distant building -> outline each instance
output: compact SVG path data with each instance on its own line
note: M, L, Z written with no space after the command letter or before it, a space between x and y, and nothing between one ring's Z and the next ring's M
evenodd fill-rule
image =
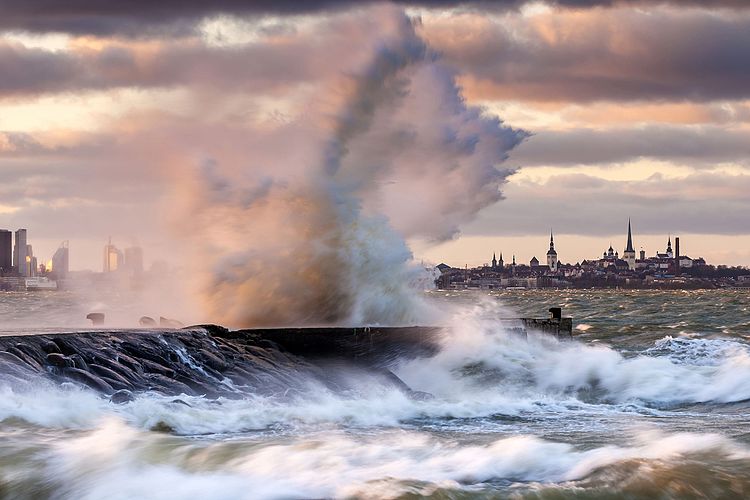
M15 233L15 242L13 260L13 265L16 269L17 273L21 276L27 277L31 275L29 268L30 264L30 258L27 259L27 229L18 229Z
M12 273L13 267L13 258L12 231L4 229L0 231L0 275L8 275Z
M535 268L539 266L539 261L534 255L530 261L530 267Z
M124 254L124 269L131 275L140 275L144 272L143 261L143 252L141 247L130 247L125 249Z
M69 244L67 240L63 242L53 255L51 269L48 269L55 279L65 279L69 272Z
M34 256L33 251L32 245L27 244L26 249L26 274L23 276L30 277L36 277L38 274L38 270L39 270L37 258Z
M551 231L550 236L550 245L549 249L547 253L547 265L551 271L557 271L558 267L558 258L557 253L554 247L553 235Z
M110 238L104 248L103 259L103 272L106 273L117 271L123 264L124 259L122 252L113 245Z
M674 257L671 240L671 235L668 239L668 242L666 250L664 253L658 253L656 254L656 258L665 260L668 259L673 259Z
M623 253L623 260L627 262L630 270L636 270L636 253L633 247L632 239L631 226L631 222L629 218L628 225L628 229L627 242L625 250Z

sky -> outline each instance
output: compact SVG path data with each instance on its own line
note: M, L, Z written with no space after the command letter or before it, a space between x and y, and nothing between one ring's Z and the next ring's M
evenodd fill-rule
M717 264L750 266L750 5L742 0L673 1L589 0L466 2L239 1L121 2L30 0L0 2L0 228L26 227L36 256L48 260L61 241L70 240L72 269L101 269L102 248L110 235L117 246L142 245L147 263L161 260L174 263L201 238L224 238L228 232L208 230L220 226L247 240L263 240L280 225L253 223L249 204L310 174L310 160L321 156L351 194L366 213L382 216L405 238L416 260L460 266L488 263L494 252L521 262L546 254L550 231L554 231L560 260L571 263L599 256L611 244L622 253L631 218L635 248L651 255L664 249L668 237L680 236L683 253ZM215 210L230 197L234 210Z

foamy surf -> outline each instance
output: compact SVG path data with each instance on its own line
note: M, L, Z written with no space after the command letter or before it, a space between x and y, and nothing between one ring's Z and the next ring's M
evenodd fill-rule
M226 391L214 394L184 393L155 390L136 391L132 400L116 404L103 395L70 382L61 384L40 374L26 377L21 385L6 379L0 386L0 496L68 498L262 498L450 496L587 497L630 495L637 498L663 494L681 498L693 490L738 498L749 492L750 463L746 433L749 347L742 337L652 335L626 350L609 345L601 335L621 330L601 321L588 341L560 342L542 335L518 336L496 318L511 315L489 302L456 316L438 351L427 357L404 358L389 367L413 392L408 392L381 371L348 362L316 367L305 360L252 344L244 355L273 376L248 383L229 383L214 369L219 363L200 351L214 348L205 333L195 330L183 341L165 334L154 342L182 374ZM413 390L429 393L432 397L414 397Z
M719 435L690 433L664 434L645 433L636 435L632 446L602 446L586 449L529 435L520 435L491 440L482 444L415 431L395 430L358 434L335 430L284 438L269 442L244 436L219 443L174 437L137 430L116 419L106 419L92 430L49 444L32 443L27 446L42 450L32 474L3 478L5 485L23 486L27 492L49 492L56 497L83 498L236 498L272 499L291 498L395 498L405 494L427 495L440 491L449 494L478 492L487 484L501 483L513 488L539 489L556 485L568 488L602 470L624 468L633 463L678 465L710 453L726 462L747 462L750 452L747 448Z

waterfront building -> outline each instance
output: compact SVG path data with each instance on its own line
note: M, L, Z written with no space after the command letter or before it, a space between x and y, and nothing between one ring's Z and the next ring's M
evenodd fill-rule
M26 274L23 276L30 277L36 277L38 274L38 270L39 270L37 258L34 256L33 251L32 245L27 244L26 257Z
M554 241L552 231L550 234L550 245L549 249L547 253L547 265L551 271L557 271L558 267L558 256L556 251L554 247Z
M16 271L20 276L27 277L31 275L29 271L30 260L31 260L27 254L27 229L18 229L15 233L15 242L13 258L13 265L16 269Z
M124 267L128 274L136 276L142 275L144 270L143 263L143 252L141 247L127 247L124 252Z
M3 229L0 232L0 275L7 275L11 274L13 267L13 258L12 231Z
M103 265L103 272L107 273L117 271L123 264L124 258L122 252L113 245L110 238L104 248Z
M63 242L53 255L51 263L51 269L47 270L53 274L56 279L65 279L69 272L69 243L67 240Z

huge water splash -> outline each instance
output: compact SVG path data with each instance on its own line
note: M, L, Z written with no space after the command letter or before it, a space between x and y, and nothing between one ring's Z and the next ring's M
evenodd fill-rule
M210 159L204 161L199 176L191 179L187 208L191 248L195 249L193 271L201 273L200 296L211 320L231 326L337 324L410 324L435 321L434 313L414 291L430 285L433 277L415 264L405 238L420 237L438 241L452 237L477 211L501 198L500 188L511 171L498 166L526 134L509 128L465 103L452 73L415 33L413 21L395 9L386 8L370 12L384 28L370 44L373 52L364 67L337 69L347 72L334 113L302 117L288 128L310 130L311 142L286 144L280 148L274 165L227 166ZM308 152L303 159L290 151L298 147Z

